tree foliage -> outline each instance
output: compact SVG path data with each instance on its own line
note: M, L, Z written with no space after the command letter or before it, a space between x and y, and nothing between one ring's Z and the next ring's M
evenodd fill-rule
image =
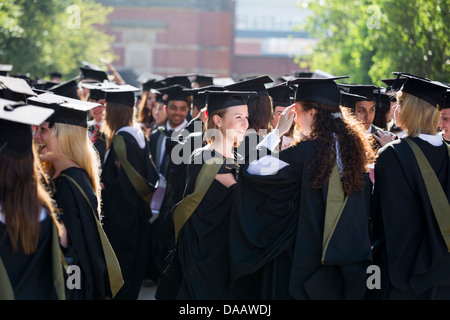
M301 8L309 10L311 14L306 22L300 27L310 32L311 37L320 39L312 57L307 57L312 69L321 69L336 75L350 75L353 83L371 83L382 85L380 79L392 77L392 71L406 72L444 82L449 82L450 60L450 4L449 0L376 0L372 1L356 0L329 0L311 1L305 0L300 3Z
M76 76L79 72L79 68L83 60L99 65L102 57L111 61L115 58L110 47L113 38L101 29L107 22L107 15L113 10L91 0L74 0L70 2L61 0L12 0L0 2L0 63L13 65L13 73L29 73L33 76L46 78L51 71L60 71L66 79Z

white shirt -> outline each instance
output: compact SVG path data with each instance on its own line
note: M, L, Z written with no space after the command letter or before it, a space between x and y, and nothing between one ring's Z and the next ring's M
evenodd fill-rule
M167 130L180 131L185 128L188 123L186 119L184 119L184 121L178 126L174 128L170 126L169 122L167 120L166 124L166 128ZM161 165L162 161L165 151L165 143L163 142L161 146L161 150L160 154L159 165Z

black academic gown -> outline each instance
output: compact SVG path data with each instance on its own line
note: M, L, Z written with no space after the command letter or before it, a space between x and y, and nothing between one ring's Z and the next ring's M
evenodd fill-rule
M273 174L265 176L253 175L242 168L236 192L238 208L232 212L230 230L231 282L233 294L240 299L360 299L365 296L367 278L366 269L371 263L371 252L369 236L369 208L371 184L368 174L364 174L365 187L363 192L351 194L335 229L322 263L322 242L328 187L328 182L322 189L312 189L310 185L317 166L307 170L307 166L317 153L317 145L315 141L305 141L279 152L279 158L290 165Z
M174 224L172 212L174 206L183 199L183 194L185 190L186 182L187 167L192 153L195 149L203 147L203 132L193 132L183 139L177 140L166 139L166 149L169 154L173 153L176 160L170 157L166 174L167 183L163 201L161 205L158 221L159 229L159 237L155 241L157 245L159 271L161 272L166 258L169 252L173 247L175 243ZM189 132L188 130L185 134Z
M93 143L94 149L98 152L99 156L100 162L103 163L105 154L106 152L106 139L104 133L100 132L98 134L97 140ZM88 129L87 127L89 133L92 134L95 129L94 123L90 122L88 125Z
M116 295L115 299L135 300L138 296L144 275L149 248L149 219L151 215L149 204L144 201L134 188L123 167L117 167L118 159L112 144L106 157L103 167L101 178L104 188L102 192L104 229L115 252L121 268L124 282L122 289ZM147 145L142 150L133 136L125 132L118 132L124 139L127 151L126 156L131 166L152 185L156 184L157 178L154 166L151 163Z
M6 228L4 224L0 222L0 237L3 241L0 242L0 255L8 275L10 283L14 292L14 299L19 300L54 300L58 299L54 285L55 281L52 274L52 218L47 214L46 218L40 222L39 236L37 249L33 254L25 255L20 248L17 252L13 252L9 238L6 234ZM63 282L63 266L61 262L60 266L61 270L61 277L59 281Z
M97 211L97 198L93 189L88 175L85 170L76 167L72 167L60 172L75 180L85 192L91 205L91 207L88 203L77 187L66 177L60 175L53 180L55 189L54 198L58 208L62 213L62 219L67 231L69 242L69 247L63 251L68 265L75 265L79 267L81 272L81 282L80 289L71 289L66 286L66 298L69 300L76 300L80 299L87 300L111 298L108 275L105 259L95 217L100 218ZM95 216L91 208L95 210Z
M374 256L374 263L380 267L381 273L381 289L371 291L371 297L378 299L450 299L450 255L437 225L428 195L419 168L412 151L404 139L399 139L380 150L375 169L375 184L371 209L371 218L374 225L373 234ZM450 161L445 145L435 147L419 138L412 138L422 151L435 172L448 200L450 200Z
M183 300L208 300L231 299L232 297L229 287L230 266L228 245L230 212L234 209L234 185L228 188L214 179L210 187L197 208L183 226L179 233L176 246L177 258L181 274L181 280L176 298ZM211 153L202 148L193 152L191 163L187 166L187 175L185 197L193 192L197 177L204 162L204 156L208 157ZM235 175L239 167L235 164L224 163L217 174L230 173ZM222 157L216 152L213 156ZM165 287L160 289L164 291Z

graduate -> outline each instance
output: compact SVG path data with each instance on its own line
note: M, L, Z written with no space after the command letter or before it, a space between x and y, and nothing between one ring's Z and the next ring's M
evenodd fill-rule
M156 299L216 300L232 298L229 285L229 255L228 251L229 219L234 206L234 188L239 167L234 149L243 139L248 126L248 110L244 99L255 92L235 91L205 91L207 99L208 120L206 126L206 138L208 142L207 146L195 150L192 154L187 170L186 187L183 200L177 204L173 212L173 216L176 244L173 258L157 289Z
M49 109L28 105L21 102L0 99L0 177L0 258L0 300L44 300L65 299L65 285L63 273L63 262L61 258L60 238L63 234L64 229L60 227L54 213L54 204L49 194L40 181L39 164L32 142L32 130L31 125L39 125L52 115L54 111Z
M105 231L117 256L125 283L115 299L137 300L144 275L149 243L149 219L151 218L150 203L158 178L149 150L148 141L140 127L134 124L135 94L139 89L129 85L122 85L116 88L104 89L106 93L105 99L106 111L104 128L107 141L107 148L101 174L103 210L103 222Z
M123 283L120 268L115 254L101 225L101 202L99 174L99 161L98 156L88 137L87 128L88 111L99 104L72 99L54 94L45 93L35 97L28 98L28 103L47 107L55 110L54 115L36 128L34 138L38 148L39 157L50 180L52 187L52 195L56 203L62 221L67 231L68 243L63 252L68 265L79 266L80 274L79 285L72 287L66 286L66 299L71 300L101 300L113 298Z
M230 227L231 291L238 299L298 299L302 300L315 299L323 300L334 299L363 299L366 292L367 268L371 263L371 251L369 235L369 206L372 187L368 172L368 164L374 161L374 154L360 122L350 114L346 108L340 106L341 94L335 80L345 77L330 78L297 78L287 83L298 85L295 95L295 105L284 110L276 128L261 142L258 148L268 148L269 153L280 143L280 137L291 127L294 116L303 136L301 142L278 153L269 154L250 163L247 168L242 168L236 192L238 208L232 212Z
M445 94L448 87L440 83L401 72L401 75L408 78L397 94L397 105L394 116L397 125L405 129L406 135L380 149L375 168L375 183L371 208L371 219L374 225L372 238L374 255L373 262L381 268L381 289L371 292L371 297L378 299L419 299L423 300L434 299L450 299L450 245L448 232L449 228L450 170L450 148L443 140L442 135L437 132L439 120L439 108L444 104Z
M260 76L254 77L224 86L224 90L249 91L253 91L256 93L250 96L249 96L246 102L248 107L249 117L249 127L246 133L244 141L238 147L237 153L241 154L245 158L240 163L249 163L252 159L248 158L256 156L254 152L256 145L268 134L272 113L272 102L266 87L266 85L274 82L272 78L267 75L262 75Z

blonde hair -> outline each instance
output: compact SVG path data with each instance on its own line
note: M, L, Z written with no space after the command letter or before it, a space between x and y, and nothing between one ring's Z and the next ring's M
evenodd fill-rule
M97 211L100 216L101 197L100 194L101 190L100 185L100 176L99 172L100 166L100 159L98 153L93 146L88 136L87 129L83 127L67 124L55 123L51 134L56 135L60 149L65 156L77 164L86 171L90 179L93 188L98 200L98 206Z
M397 100L399 109L399 116L408 136L416 137L420 134L436 134L439 122L440 113L439 110L427 102L411 94L400 91L397 94Z

